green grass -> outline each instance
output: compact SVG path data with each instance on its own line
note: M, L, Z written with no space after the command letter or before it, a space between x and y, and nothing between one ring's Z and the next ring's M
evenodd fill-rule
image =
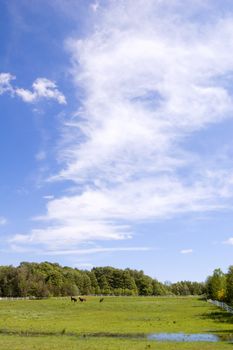
M99 304L99 298L87 297L87 303L71 303L69 298L59 299L11 301L0 301L0 349L25 350L40 349L46 350L71 349L113 349L155 349L159 350L188 349L216 349L223 350L233 348L233 344L225 342L217 343L178 343L149 341L145 338L137 338L137 336L158 332L211 333L227 336L233 332L233 316L207 303L196 298L165 298L143 297L105 297L104 302Z

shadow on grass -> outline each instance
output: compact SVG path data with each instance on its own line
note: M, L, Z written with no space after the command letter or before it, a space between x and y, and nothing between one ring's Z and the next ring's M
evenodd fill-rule
M229 343L233 345L233 314L231 314L223 310L216 310L218 311L214 311L202 314L200 316L205 319L210 319L214 321L219 323L232 324L232 329L228 329L222 330L224 329L215 330L211 331L212 334L216 334L220 337L221 341L229 342Z
M0 329L0 335L15 335L24 337L28 337L55 336L64 336L82 338L87 338L85 337L94 338L117 338L146 339L146 334L142 333L109 333L105 332L91 333L80 333L70 332L65 329L63 329L59 332L51 332L41 331L41 332L29 330L22 331L18 330L6 329Z
M202 314L201 317L205 319L210 319L215 321L218 322L232 324L233 326L233 314L227 313L226 311L218 310L220 311L215 311Z
M232 330L226 329L228 330L219 330L211 331L212 334L217 334L218 336L221 340L221 341L228 342L233 345L233 328Z
M224 329L226 330L221 329L217 330L213 330L209 331L213 334L217 334L220 337L221 341L229 342L232 346L233 344L233 314L227 312L224 310L218 309L214 311L201 314L200 317L204 319L209 319L215 321L213 322L224 323L230 325L232 325L232 329Z

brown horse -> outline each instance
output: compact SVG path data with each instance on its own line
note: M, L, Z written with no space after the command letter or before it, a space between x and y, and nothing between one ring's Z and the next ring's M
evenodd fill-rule
M103 302L104 298L102 298L98 301L100 302Z
M86 299L84 298L79 297L79 301L82 302L86 301Z

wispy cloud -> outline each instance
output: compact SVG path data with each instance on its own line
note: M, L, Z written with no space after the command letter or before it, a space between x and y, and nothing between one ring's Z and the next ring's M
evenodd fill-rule
M0 73L0 95L7 92L9 93L13 93L13 89L11 83L11 81L15 79L15 77L9 73Z
M184 249L179 252L182 254L192 254L193 253L193 249Z
M41 161L46 159L46 152L44 151L39 151L35 156L36 160Z
M67 46L72 57L72 77L77 90L82 92L81 106L71 120L65 123L63 133L64 138L58 153L59 160L63 165L60 172L51 177L50 181L60 180L71 181L73 194L49 200L43 222L44 228L32 230L28 235L17 235L12 239L19 244L44 244L50 247L55 243L57 248L91 240L114 240L127 239L133 236L132 223L144 220L164 219L181 213L216 210L228 207L233 193L233 170L230 163L217 162L213 153L207 163L202 153L195 149L189 140L201 131L232 118L233 100L228 81L232 82L233 60L233 18L215 14L201 22L196 15L204 6L200 1L190 1L189 8L184 10L182 1L119 1L110 1L106 7L98 6L98 17L93 24L94 30L83 39L73 37L67 40ZM34 91L23 97L29 100L37 90L33 86Z
M233 245L233 237L231 237L222 243L225 243L223 244Z
M69 249L58 249L55 244L50 246L51 250L45 250L37 247L28 247L25 245L26 241L21 237L21 240L18 234L18 238L11 240L11 244L10 249L15 252L25 253L32 252L36 255L62 256L63 255L90 255L104 253L130 252L145 252L156 249L155 248L138 246L134 247L100 247L100 246L92 248ZM17 244L19 243L24 243L24 245ZM61 245L58 246L61 247Z
M98 248L79 249L73 250L55 250L47 252L46 251L46 256L47 254L52 255L71 255L75 254L82 255L86 255L100 253L111 252L109 253L120 252L128 252L137 251L139 252L152 250L152 248L146 247L117 247L111 248L113 247L109 247L105 248L102 247Z
M54 199L54 195L44 195L43 197L44 199L48 199L49 200Z
M7 219L5 217L1 216L0 217L0 226L7 224Z
M66 104L66 99L64 95L58 90L55 82L45 78L37 78L32 85L32 90L23 89L23 88L14 87L11 81L15 79L15 77L9 73L0 73L0 95L4 93L9 93L13 96L17 96L21 98L25 102L30 103L34 103L42 99L55 100L60 104Z

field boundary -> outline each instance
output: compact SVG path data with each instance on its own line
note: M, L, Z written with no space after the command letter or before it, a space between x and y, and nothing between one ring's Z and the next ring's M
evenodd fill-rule
M233 314L233 308L226 304L226 303L215 300L209 299L208 298L207 302L211 303L219 307L232 314Z

